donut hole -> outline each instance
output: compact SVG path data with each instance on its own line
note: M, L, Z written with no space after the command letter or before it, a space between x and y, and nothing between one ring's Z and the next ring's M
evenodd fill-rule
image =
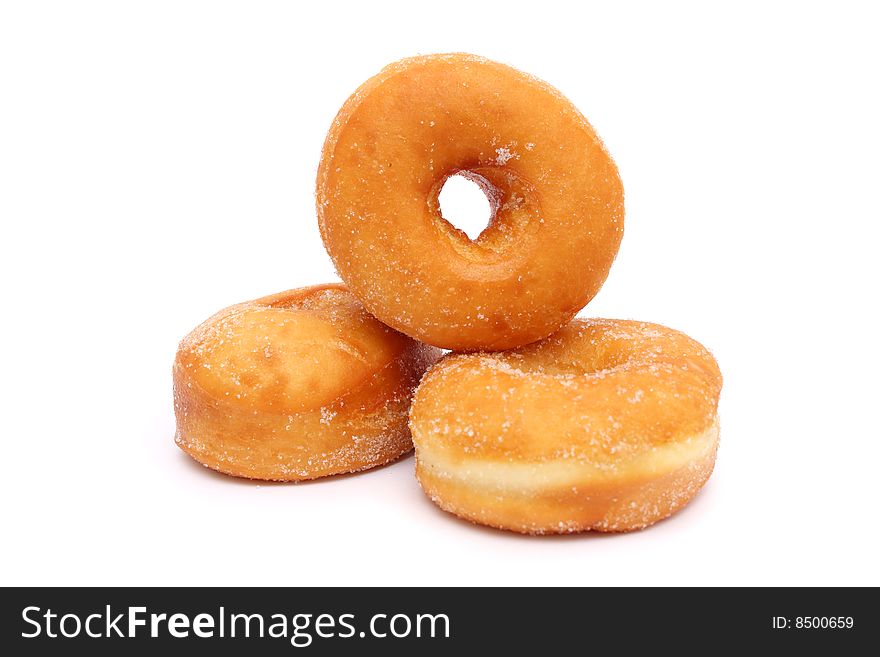
M471 241L476 241L491 223L495 213L495 203L488 193L493 187L485 178L471 172L460 172L448 177L443 184L437 198L441 215L444 220L467 235Z

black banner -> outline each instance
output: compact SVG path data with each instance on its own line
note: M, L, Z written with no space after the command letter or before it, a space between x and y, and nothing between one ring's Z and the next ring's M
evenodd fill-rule
M874 589L333 589L244 589L88 588L80 589L3 589L2 594L2 644L4 654L63 654L72 649L84 649L91 655L120 655L130 648L159 648L163 654L192 654L193 648L214 653L339 655L369 650L390 654L448 654L451 649L476 648L522 652L555 648L610 646L622 650L648 645L685 652L722 648L801 648L837 650L873 645L880 610Z

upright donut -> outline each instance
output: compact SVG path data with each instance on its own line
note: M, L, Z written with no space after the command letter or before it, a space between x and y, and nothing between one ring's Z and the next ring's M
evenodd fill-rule
M295 481L366 469L394 460L413 447L406 421L412 393L425 369L439 356L438 350L417 342L379 323L342 285L321 285L277 294L226 308L201 324L181 341L173 367L174 403L177 425L176 442L185 452L204 465L228 474L257 479Z
M613 320L575 320L548 339L516 350L493 354L451 355L431 368L417 390L411 410L411 430L416 448L417 476L424 490L441 508L474 522L524 533L568 533L589 530L616 532L643 528L674 513L694 497L713 471L719 432L717 409L722 380L715 360L704 347L682 333L654 324Z
M370 312L390 326L425 343L454 350L499 350L519 346L547 336L571 319L599 290L617 253L623 230L623 189L614 162L583 115L552 86L510 67L465 53L415 57L392 64L361 86L342 107L327 136L317 176L316 201L322 239L341 277ZM461 173L481 184L495 209L489 226L474 242L440 216L438 194L448 176Z

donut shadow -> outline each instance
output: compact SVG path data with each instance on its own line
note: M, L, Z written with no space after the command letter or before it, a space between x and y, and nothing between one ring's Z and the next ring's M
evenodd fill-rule
M685 506L671 515L643 528L626 531L614 531L606 532L591 530L561 534L554 533L540 534L528 534L481 524L474 521L444 510L437 505L422 491L422 504L431 507L433 513L453 523L481 533L486 536L495 538L508 539L530 542L559 542L621 539L625 537L639 535L656 527L664 526L694 511L699 504L700 498L704 498L704 491L712 485L714 480L710 479Z
M206 476L222 483L242 486L257 487L269 486L274 487L319 485L366 475L383 470L412 456L413 451L411 450L385 463L358 471L329 475L313 479L294 481L266 480L225 473L202 464L181 450L178 450L178 459L182 459L187 464L183 466L193 472L198 471L199 476Z
M422 504L430 508L430 512L443 520L494 539L509 539L526 542L547 542L589 540L598 540L615 536L615 534L598 532L584 532L564 534L528 534L485 525L444 510L436 504L422 491Z
M640 534L655 527L663 526L696 511L709 488L714 486L714 477L709 480L686 506L670 516L644 528L623 532L586 531L562 534L527 534L481 524L444 510L432 501L419 485L421 505L428 508L427 512L434 515L442 520L494 539L511 540L527 542L562 542L600 540L607 540ZM330 475L310 480L292 481L277 481L256 479L224 473L203 465L181 450L177 450L179 459L186 463L184 467L193 472L198 471L198 476L206 476L224 484L253 487L274 487L319 485L380 472L393 465L412 458L414 452L411 450L383 464L360 471Z

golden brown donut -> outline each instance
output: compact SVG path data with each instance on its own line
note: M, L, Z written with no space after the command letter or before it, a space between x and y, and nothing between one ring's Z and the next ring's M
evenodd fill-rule
M429 497L443 509L473 522L524 533L569 533L590 530L617 532L644 528L668 516L691 501L713 471L719 432L717 409L722 380L716 361L704 347L682 333L654 324L618 320L575 320L552 336L540 342L510 352L447 356L431 368L416 391L410 415L419 481Z
M415 57L392 64L361 86L342 107L327 136L317 177L316 200L322 239L341 277L372 314L399 331L430 344L455 350L506 349L544 338L571 319L599 290L617 253L623 230L623 189L614 163L585 117L552 86L510 67L465 53ZM474 242L440 216L438 193L449 176L464 173L483 187L495 207L490 225Z
M181 341L173 367L175 413L177 421L176 444L203 465L228 474L257 479L293 481L362 470L392 461L412 449L407 418L413 388L440 351L421 344L381 324L341 285L329 284L288 291L226 308L201 324Z

